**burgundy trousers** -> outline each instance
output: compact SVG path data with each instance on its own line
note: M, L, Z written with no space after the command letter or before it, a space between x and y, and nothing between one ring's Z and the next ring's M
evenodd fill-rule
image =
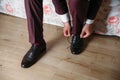
M73 35L80 35L81 31L83 27L84 22L87 18L90 19L94 19L96 16L98 10L102 2L102 0L68 0L68 6L67 5L66 0L52 0L55 7L56 13L60 14L64 14L68 12L68 7L69 7L70 12L72 17L72 21L73 25L72 32ZM29 39L30 43L35 44L35 43L39 43L39 44L44 40L43 37L43 0L25 0L25 7L27 18L28 25Z

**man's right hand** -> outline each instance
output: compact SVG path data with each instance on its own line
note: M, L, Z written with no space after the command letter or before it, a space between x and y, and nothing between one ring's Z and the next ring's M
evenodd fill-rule
M69 22L64 22L66 23L62 23L64 24L63 33L65 37L70 37L71 35L71 26Z

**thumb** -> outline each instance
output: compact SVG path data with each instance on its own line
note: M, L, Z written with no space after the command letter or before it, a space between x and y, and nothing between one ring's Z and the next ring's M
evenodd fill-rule
M72 35L71 34L70 28L68 31L68 36Z
M86 33L83 37L84 38L86 38L90 35Z
M70 34L69 30L64 30L64 32L63 32L65 37L69 37L70 35Z
M83 30L80 35L81 38L83 38L85 33Z

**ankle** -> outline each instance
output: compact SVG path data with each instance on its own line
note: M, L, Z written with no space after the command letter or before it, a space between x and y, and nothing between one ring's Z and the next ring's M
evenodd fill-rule
M37 46L47 45L46 44L46 43L44 39L38 42L33 43L32 45Z

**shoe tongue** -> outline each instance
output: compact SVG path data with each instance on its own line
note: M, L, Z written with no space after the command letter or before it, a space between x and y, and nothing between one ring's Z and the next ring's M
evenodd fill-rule
M80 36L73 36L73 40L77 40L81 39Z

